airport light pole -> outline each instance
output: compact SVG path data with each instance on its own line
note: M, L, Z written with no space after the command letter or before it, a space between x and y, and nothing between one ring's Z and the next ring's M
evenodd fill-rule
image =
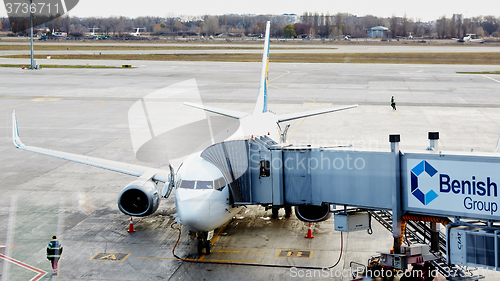
M34 64L33 55L33 14L31 10L33 0L30 0L30 4L29 8L30 12L30 19L31 35L30 39L31 43L31 70L35 69L34 68L33 62Z

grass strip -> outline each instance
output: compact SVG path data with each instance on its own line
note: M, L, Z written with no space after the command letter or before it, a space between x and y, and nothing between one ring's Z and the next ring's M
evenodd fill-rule
M262 46L250 46L246 47L238 46L209 46L211 45L203 46L154 46L148 45L144 46L136 45L138 46L122 45L66 45L44 44L37 44L33 47L35 51L61 51L65 50L78 51L88 51L125 50L202 50L258 50L262 49ZM0 51L30 51L30 45L14 45L0 45ZM319 49L316 47L269 47L273 50L288 49L292 50L295 49ZM323 49L339 49L332 47L330 48L320 48Z
M88 65L90 66L84 65L39 65L40 68L87 68L100 69L119 68L121 69L122 67L113 66L93 65ZM0 64L0 67L4 67L21 68L24 66L25 68L29 68L31 66L28 64ZM132 67L130 68L134 68L136 67Z
M357 53L327 54L323 53L317 54L311 53L273 54L270 58L270 62L317 63L380 63L403 64L449 64L500 65L500 52L480 52L478 53ZM166 61L216 61L239 62L258 62L262 60L262 54L228 54L223 54L117 54L104 54L100 55L84 54L58 55L49 55L54 59L107 60L143 60ZM29 55L10 55L2 57L7 58L29 58ZM35 55L35 59L44 59L47 55Z
M500 71L484 71L482 72L455 72L458 74L500 74Z

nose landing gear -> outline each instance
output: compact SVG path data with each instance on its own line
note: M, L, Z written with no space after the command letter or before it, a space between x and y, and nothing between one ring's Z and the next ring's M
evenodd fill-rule
M199 255L204 255L202 254L208 255L210 254L211 248L211 239L209 239L209 233L207 232L199 232L197 235L198 239L197 244L197 250Z

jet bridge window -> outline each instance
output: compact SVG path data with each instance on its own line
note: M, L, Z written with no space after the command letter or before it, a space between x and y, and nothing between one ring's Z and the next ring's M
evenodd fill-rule
M196 188L197 189L213 189L213 181L197 181Z
M214 181L214 188L217 190L223 190L226 185L226 183L224 179L222 178L220 178Z
M180 185L180 188L193 189L195 188L195 185L196 181L183 180Z

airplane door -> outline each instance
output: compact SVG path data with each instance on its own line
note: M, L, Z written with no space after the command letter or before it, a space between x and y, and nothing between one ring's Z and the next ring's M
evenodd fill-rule
M273 193L272 184L273 182L271 174L272 170L271 163L272 162L271 151L267 150L261 150L255 153L251 156L252 180L251 178L252 201L253 203L264 204L269 204L273 203L272 197Z

